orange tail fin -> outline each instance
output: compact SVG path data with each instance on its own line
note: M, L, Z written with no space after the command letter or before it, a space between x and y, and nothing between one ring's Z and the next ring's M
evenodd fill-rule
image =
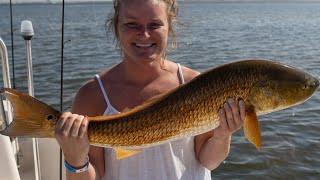
M26 137L53 137L55 126L57 120L61 115L61 113L50 106L34 98L19 91L13 89L7 88L0 88L1 95L11 102L13 109L13 121L4 130L0 131L0 134L17 137L21 136Z

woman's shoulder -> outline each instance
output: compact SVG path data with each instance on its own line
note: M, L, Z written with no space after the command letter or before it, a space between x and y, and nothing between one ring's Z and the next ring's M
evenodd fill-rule
M72 112L84 115L92 116L97 114L99 112L94 112L97 110L90 108L92 107L96 107L100 105L101 103L101 101L97 91L99 87L98 83L92 78L79 88L73 100L72 107Z
M92 116L101 115L105 109L105 99L103 95L103 93L99 84L99 82L95 76L93 76L93 77L82 85L78 90L73 101L72 110L75 113ZM106 80L108 77L112 68L112 67L98 74L98 75L101 81L102 81L102 85L107 84Z
M92 116L95 115L101 115L105 109L105 101L99 82L95 76L93 76L93 77L82 85L79 89L76 94L72 106L75 108L71 108L76 112L74 113L79 113ZM102 82L102 86L106 85L111 84L113 83L109 81L117 78L113 78L115 75L115 67L118 65L115 65L103 71L98 74L99 77ZM101 87L104 88L105 90L105 87Z
M191 80L195 77L199 75L200 73L201 75L201 73L195 70L188 67L182 65L181 67L185 81L187 82Z
M201 73L184 65L182 64L184 63L179 63L181 66L181 68L184 79L186 82L189 81L200 74ZM168 60L172 70L175 71L177 66L177 63L172 61Z

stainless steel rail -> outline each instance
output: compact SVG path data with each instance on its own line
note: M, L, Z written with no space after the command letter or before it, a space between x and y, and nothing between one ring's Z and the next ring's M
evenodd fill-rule
M18 170L18 166L16 162L17 154L19 150L17 139L14 139L11 143L11 147L9 137L7 137L0 135L0 142L2 150L1 156L0 158L2 162L5 161L6 163L4 167L2 166L5 164L2 164L0 172L2 178L8 179L7 178L20 180L20 176ZM4 87L9 88L11 88L10 74L9 70L8 55L6 46L0 36L0 48L1 56L2 68ZM4 101L1 95L0 102L0 130L4 129L9 124L12 122L12 110L10 102L7 100Z
M9 70L8 55L6 46L3 40L0 37L0 46L2 65L2 70L4 87L9 88L11 88L10 74ZM0 122L2 122L2 127L0 127L0 129L4 129L7 125L11 123L12 119L12 110L9 101L6 101L5 105L7 106L5 107L4 108L3 103L0 103L0 111L2 111L1 113ZM7 111L7 118L5 115L4 109L8 110Z
M34 90L33 77L32 62L31 39L34 34L33 25L32 27L32 22L28 20L25 20L21 22L21 34L25 41L27 50L27 67L28 87L28 91L30 96L34 97ZM35 176L35 180L41 180L40 160L39 153L39 146L38 139L36 138L32 138L33 153L34 157Z

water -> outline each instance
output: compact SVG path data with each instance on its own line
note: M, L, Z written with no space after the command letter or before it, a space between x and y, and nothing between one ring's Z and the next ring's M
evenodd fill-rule
M298 67L318 76L320 75L319 64L320 50L320 3L201 3L182 3L180 7L180 21L183 25L178 27L178 49L168 54L169 58L197 70L202 71L215 66L235 60L244 59L272 59ZM320 179L320 120L320 93L316 93L310 100L299 106L259 117L262 133L262 149L260 153L248 142L240 131L233 136L230 155L222 165L212 172L213 179ZM70 105L76 91L80 86L99 72L120 61L121 57L113 42L113 38L107 36L104 24L108 13L113 5L109 3L98 3L94 2L86 4L72 4L66 5L65 14L64 79L64 110ZM59 109L60 87L61 4L49 5L32 4L30 5L13 5L13 14L14 45L16 88L27 93L25 62L26 56L24 42L19 34L21 20L28 19L33 22L35 34L32 40L33 52L35 97ZM0 34L11 51L9 6L0 5Z

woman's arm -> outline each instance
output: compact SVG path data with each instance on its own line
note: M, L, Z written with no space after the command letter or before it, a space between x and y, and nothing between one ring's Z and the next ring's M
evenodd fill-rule
M237 104L233 99L229 99L228 103L225 103L224 108L219 111L220 122L220 126L214 130L195 137L195 150L196 156L200 163L205 167L210 170L212 170L216 168L225 160L229 153L231 140L231 135L242 127L244 123L245 119L245 106L242 100Z
M96 147L90 146L87 133L88 124L88 120L82 115L77 114L83 114L87 115L94 114L94 110L91 110L92 105L92 96L89 100L90 89L85 84L78 92L73 102L71 112L67 112L63 113L61 117L58 121L56 126L55 135L56 139L60 146L63 152L65 160L69 165L76 169L80 169L84 167L88 161L88 156L90 163L87 171L79 173L74 173L67 169L66 172L66 176L68 180L95 180L100 179L100 177L104 175L104 152L103 148Z
M195 142L194 148L195 150L195 154L200 163L205 167L211 170L216 168L225 160L229 153L230 149L231 135L242 127L244 123L245 119L245 106L242 100L238 103L233 101L233 99L229 99L228 103L225 103L224 108L220 110L219 114L220 122L220 126L212 131L196 136L194 140ZM189 81L200 74L200 73L191 69L186 67L182 67L183 72L186 82Z

